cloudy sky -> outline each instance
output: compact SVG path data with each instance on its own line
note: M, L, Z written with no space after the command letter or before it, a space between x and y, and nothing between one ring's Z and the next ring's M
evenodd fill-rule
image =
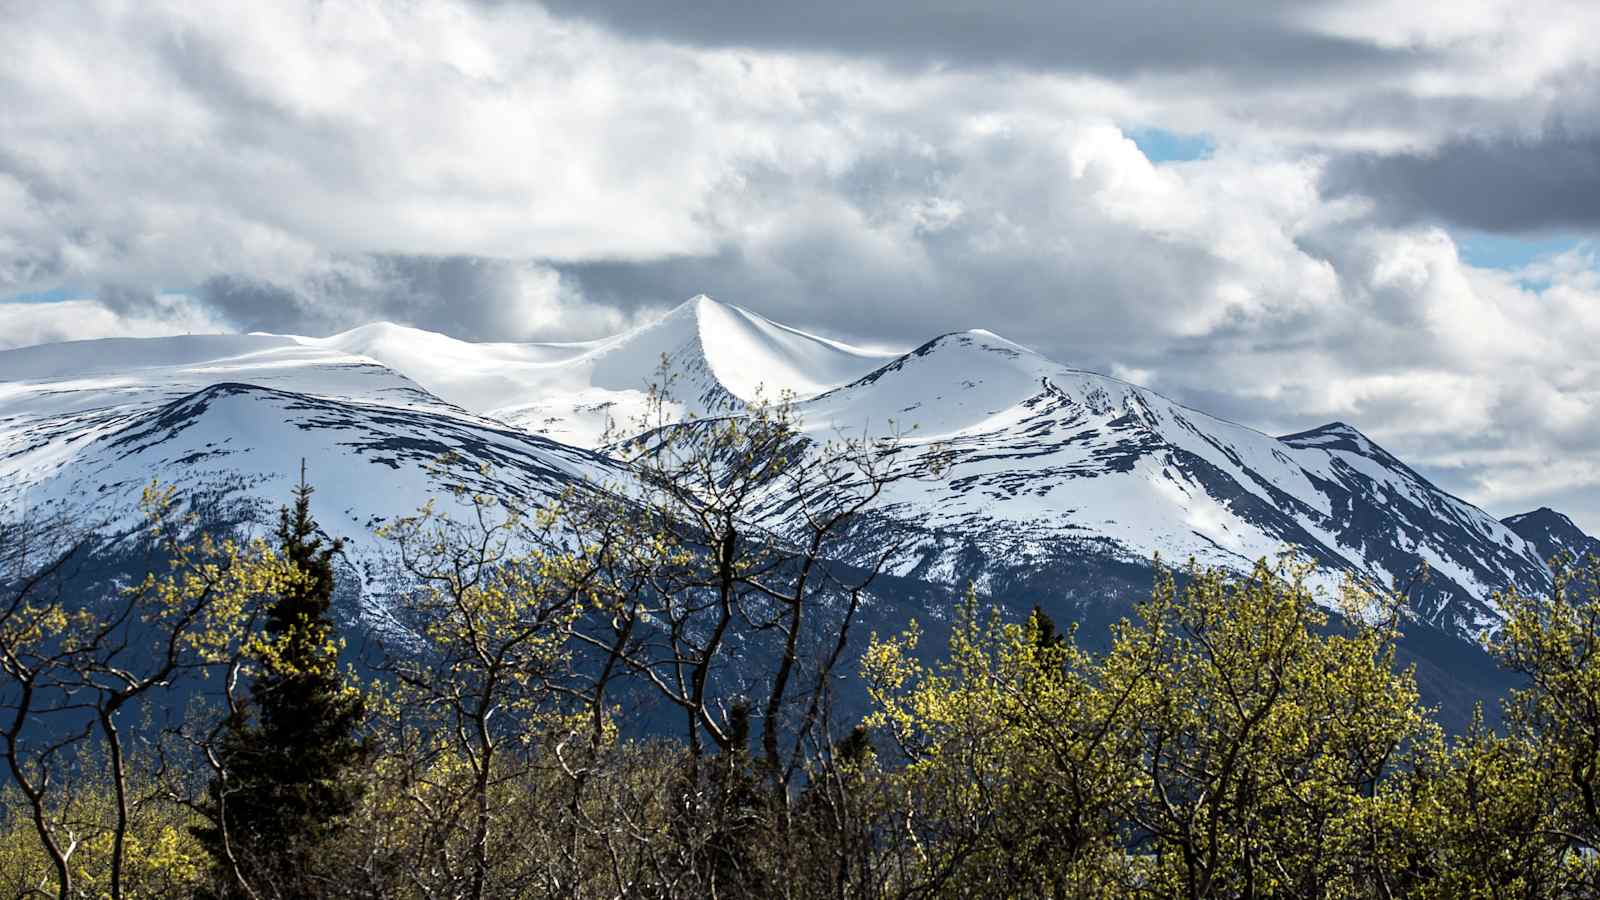
M1501 516L1548 503L1600 533L1600 42L1600 3L1506 0L1194 3L1178 0L1056 5L1022 0L711 0L681 5L642 0L333 0L265 3L0 1L0 347L74 338L210 330L270 330L320 334L383 318L475 339L582 338L613 332L701 291L798 326L877 344L911 345L942 331L985 326L1074 365L1135 380L1197 407L1275 433L1344 419L1447 487Z

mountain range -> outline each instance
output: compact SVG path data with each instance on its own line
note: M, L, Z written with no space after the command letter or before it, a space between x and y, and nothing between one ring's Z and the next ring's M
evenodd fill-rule
M866 561L894 541L889 574L927 596L953 598L969 582L997 602L1015 605L1045 600L1068 615L1148 592L1151 557L1245 569L1255 560L1291 548L1319 565L1318 586L1329 598L1344 575L1408 588L1419 627L1467 643L1500 622L1494 594L1511 587L1538 593L1552 584L1546 560L1558 552L1600 552L1600 543L1557 512L1544 508L1502 520L1441 489L1347 423L1276 437L1181 405L1147 388L1060 364L987 330L945 333L905 353L866 349L807 333L701 295L650 324L611 338L583 343L474 343L384 322L323 338L260 334L99 340L0 351L0 506L14 516L60 513L89 517L111 533L132 527L141 490L153 480L174 485L195 505L231 522L258 521L282 502L303 458L310 465L324 527L350 538L354 558L375 551L374 525L413 510L438 489L436 467L484 491L538 504L571 485L627 478L604 444L641 413L663 362L674 376L672 412L686 416L734 415L759 398L791 397L808 437L899 435L892 465L941 474L895 481L872 516L856 523L843 563Z

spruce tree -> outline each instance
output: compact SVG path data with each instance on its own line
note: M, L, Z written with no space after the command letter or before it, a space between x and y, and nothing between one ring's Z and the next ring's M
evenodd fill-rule
M1035 629L1035 643L1040 648L1045 649L1064 646L1067 640L1066 635L1060 632L1053 620L1037 603L1029 616Z
M240 877L260 896L318 897L317 874L322 851L361 799L363 787L355 774L368 755L367 742L360 736L365 710L361 692L341 682L336 631L329 614L334 582L332 562L343 541L324 541L310 512L311 487L305 482L304 465L292 507L282 509L277 534L278 549L298 574L266 608L261 638L253 655L257 668L248 703L227 722L218 754L225 775L210 786L207 808L213 824L196 832L215 860L223 897L240 893Z

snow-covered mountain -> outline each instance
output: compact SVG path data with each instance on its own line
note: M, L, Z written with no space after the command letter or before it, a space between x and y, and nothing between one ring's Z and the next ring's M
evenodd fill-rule
M1505 524L1532 544L1542 559L1551 560L1562 555L1569 556L1574 561L1580 561L1589 556L1600 558L1600 540L1585 533L1567 516L1547 507L1542 507L1536 510L1503 519Z
M615 337L582 343L472 343L425 331L384 323L363 327L324 339L292 338L302 345L370 358L411 378L430 392L461 407L559 441L586 447L597 447L610 420L625 428L644 412L647 387L656 381L664 359L677 380L672 391L678 416L733 412L760 394L774 400L787 391L802 399L854 380L897 356L858 348L775 323L747 311L700 296L687 301L657 321Z
M468 412L430 393L406 377L367 357L278 336L248 335L99 340L32 347L0 353L0 506L11 516L49 516L58 512L118 534L137 522L139 498L152 479L175 487L190 506L225 522L264 522L286 500L304 459L317 489L319 521L331 532L346 537L356 564L375 548L374 525L413 512L430 497L447 506L459 501L440 489L435 472L441 465L450 479L511 500L542 505L573 484L607 480L619 475L604 458Z
M1327 568L1330 593L1343 572L1383 585L1408 584L1423 562L1430 568L1428 584L1414 587L1424 617L1470 635L1498 620L1489 595L1512 584L1536 589L1549 579L1537 548L1487 513L1441 490L1348 425L1337 423L1278 438L1179 405L1152 391L1106 376L1070 369L985 330L944 335L853 383L801 405L806 420L815 431L890 420L918 426L906 439L908 458L937 452L950 468L939 481L909 479L893 484L882 509L909 547L897 562L901 574L954 583L972 580L1006 594L1057 581L1052 572L1066 560L1094 558L1140 564L1156 554L1175 564L1190 558L1235 569L1293 547Z
M1152 554L1242 568L1262 556L1294 547L1328 568L1328 586L1345 572L1387 583L1407 582L1424 562L1432 575L1417 591L1422 617L1456 635L1473 635L1498 621L1492 593L1512 585L1535 591L1547 586L1549 547L1579 540L1542 511L1502 521L1436 487L1350 426L1338 423L1278 438L1182 406L1139 386L1063 366L985 330L942 335L904 355L869 351L774 323L745 310L698 296L652 324L609 339L582 343L473 343L385 323L324 338L265 335L188 337L49 345L0 353L0 503L15 507L90 505L101 512L127 507L152 477L244 506L276 506L302 457L310 461L327 527L358 539L378 520L412 510L430 485L425 469L446 450L456 453L455 474L470 480L488 462L490 490L536 502L573 483L618 475L597 450L608 420L627 424L639 411L664 356L678 379L672 391L682 414L735 414L758 394L792 393L810 435L904 433L898 464L913 472L939 459L944 475L894 483L877 515L857 529L851 544L862 558L895 540L894 575L954 589L971 579L997 599L1062 594L1089 601L1097 591L1136 590L1131 579L1105 581L1104 572L1147 573Z

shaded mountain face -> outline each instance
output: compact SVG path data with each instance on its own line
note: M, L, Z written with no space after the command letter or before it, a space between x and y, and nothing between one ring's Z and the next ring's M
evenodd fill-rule
M841 435L902 436L891 463L905 474L852 534L844 563L864 563L892 545L891 575L953 597L970 581L999 603L1107 609L1148 594L1151 556L1245 569L1258 558L1293 549L1325 568L1318 585L1330 602L1345 575L1409 590L1417 618L1449 635L1471 640L1500 621L1492 593L1511 586L1537 592L1549 587L1548 551L1593 546L1566 518L1545 510L1502 521L1439 489L1349 425L1336 424L1277 438L1185 407L1136 385L1060 365L986 330L943 335L903 355L870 351L790 328L699 296L652 324L606 340L569 344L471 343L395 325L377 324L323 339L261 334L52 344L0 353L0 503L15 509L81 509L107 521L128 522L144 484L160 479L244 521L282 502L303 458L309 463L324 526L362 546L374 525L437 495L436 464L451 477L531 505L553 497L568 486L626 477L598 451L609 421L626 425L640 414L663 357L674 375L674 415L736 415L757 396L793 395L808 435L818 443ZM786 512L775 503L768 524L782 531Z
M1506 525L1529 542L1544 560L1552 560L1559 556L1565 555L1578 562L1590 555L1600 559L1600 540L1585 533L1568 517L1545 506L1533 511L1512 516L1502 520Z

